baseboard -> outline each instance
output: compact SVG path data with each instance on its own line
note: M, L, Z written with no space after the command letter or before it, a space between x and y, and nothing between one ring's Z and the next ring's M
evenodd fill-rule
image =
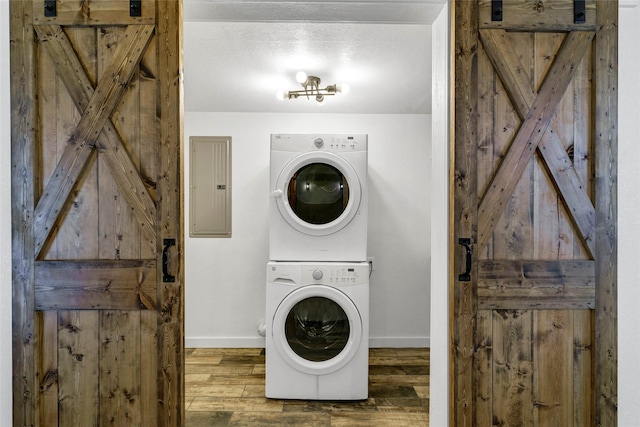
M261 337L186 337L185 342L186 348L265 348L265 339ZM371 337L368 345L372 348L381 348L385 347L394 348L407 348L430 347L430 341L429 337Z
M188 348L265 348L265 338L261 337L185 337L185 347Z
M430 341L429 337L370 337L369 343L370 348L413 348L430 347Z

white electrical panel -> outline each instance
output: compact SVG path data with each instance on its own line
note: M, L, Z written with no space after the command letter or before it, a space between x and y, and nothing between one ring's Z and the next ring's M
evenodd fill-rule
M191 136L190 141L190 232L190 237L231 237L231 137L211 136Z

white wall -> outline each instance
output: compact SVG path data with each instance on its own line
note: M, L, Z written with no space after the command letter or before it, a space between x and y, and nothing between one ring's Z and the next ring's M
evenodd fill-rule
M640 319L638 308L640 301L640 286L637 269L640 251L640 198L638 168L640 161L640 85L638 78L640 74L640 56L637 42L640 38L640 7L621 9L619 15L619 141L618 198L619 202L618 223L618 300L619 304L618 349L619 387L618 394L619 426L638 426L640 415L640 369L638 362L640 351Z
M429 266L430 238L429 207L430 129L430 115L271 114L250 113L185 113L185 142L190 136L215 135L232 137L232 239L189 238L187 233L185 252L186 302L186 346L264 346L264 339L257 335L257 323L265 318L265 267L268 260L268 224L269 138L271 133L367 133L369 137L369 207L368 254L375 257L375 270L371 276L370 317L371 346L428 346L430 275ZM186 215L188 219L189 192L186 191ZM188 178L188 152L186 172Z
M432 25L432 62L433 66L432 105L432 147L431 184L432 188L431 209L431 283L430 338L431 344L430 359L430 406L429 416L431 426L445 426L448 422L448 400L447 383L449 376L449 319L448 314L449 300L448 273L449 259L449 232L448 228L449 184L449 29L449 6L447 5Z

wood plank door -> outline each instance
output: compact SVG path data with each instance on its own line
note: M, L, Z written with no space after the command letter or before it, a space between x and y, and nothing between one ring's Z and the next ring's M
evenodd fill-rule
M454 3L455 149L452 171L453 216L452 329L452 426L616 426L617 407L616 253L617 1L526 0L478 1L461 0Z
M178 426L184 424L183 343L183 288L181 170L182 155L181 76L182 0L95 0L69 1L11 0L11 52L13 272L13 354L14 426Z

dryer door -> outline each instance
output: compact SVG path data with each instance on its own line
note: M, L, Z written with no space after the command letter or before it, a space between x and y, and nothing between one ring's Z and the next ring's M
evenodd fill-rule
M280 304L275 313L271 330L274 344L281 357L294 368L305 373L317 375L327 374L339 370L352 359L361 344L362 336L362 319L353 301L343 293L332 287L320 285L310 285L298 289L289 294Z
M276 183L276 188L272 195L276 198L278 209L285 220L297 230L308 235L319 236L332 234L344 228L358 213L361 200L361 186L357 174L351 165L341 157L327 152L312 152L300 155L288 163L281 172Z

